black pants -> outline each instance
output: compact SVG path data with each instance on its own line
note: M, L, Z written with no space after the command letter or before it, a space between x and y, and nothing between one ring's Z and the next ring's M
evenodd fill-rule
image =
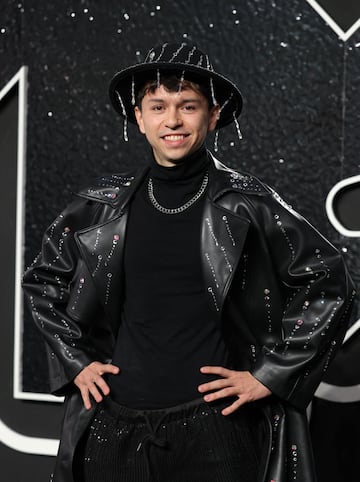
M252 482L257 482L260 460L261 434L266 428L259 413L250 403L229 416L222 416L221 409L225 406L207 404L201 399L171 408L156 410L134 410L123 407L108 399L101 404L84 440L80 463L82 474L77 480L87 482Z

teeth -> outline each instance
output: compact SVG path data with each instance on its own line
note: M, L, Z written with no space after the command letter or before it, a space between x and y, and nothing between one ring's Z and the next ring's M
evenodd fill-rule
M164 137L166 138L164 139L172 141L182 140L184 137L184 135L169 135Z

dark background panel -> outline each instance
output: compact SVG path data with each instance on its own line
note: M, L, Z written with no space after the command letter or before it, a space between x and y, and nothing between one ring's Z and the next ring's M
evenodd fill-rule
M24 454L10 449L0 443L0 457L2 475L0 479L4 482L49 482L54 466L54 457Z
M335 213L339 221L346 229L356 231L360 231L360 182L358 182L341 190L335 198L334 202L335 206Z

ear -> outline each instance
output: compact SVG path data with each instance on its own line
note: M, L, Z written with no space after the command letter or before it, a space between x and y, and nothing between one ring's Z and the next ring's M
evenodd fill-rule
M137 106L135 106L134 110L136 119L139 129L142 134L145 134L145 132L143 120L141 111L139 107Z
M220 106L217 104L216 103L210 110L209 120L208 127L208 132L209 132L213 131L216 127L217 121L219 120L220 114Z

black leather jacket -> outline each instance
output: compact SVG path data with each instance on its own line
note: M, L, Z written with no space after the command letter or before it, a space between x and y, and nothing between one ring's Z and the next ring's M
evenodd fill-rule
M237 369L248 370L272 391L273 395L259 402L268 420L268 436L265 446L265 463L260 481L290 482L296 474L297 482L311 482L315 480L305 412L314 392L343 338L352 300L355 293L340 253L273 191L255 178L229 169L214 159L212 166L202 222L200 248L203 261L205 287L212 310L223 320L225 335ZM75 200L51 225L44 236L42 251L24 275L24 287L31 304L34 320L48 344L52 392L66 397L65 420L53 482L72 482L72 460L74 449L94 413L83 408L80 394L71 381L82 369L94 360L110 362L120 318L123 278L122 261L129 205L132 195L146 173L145 169L122 175L102 177L96 186L79 192Z

